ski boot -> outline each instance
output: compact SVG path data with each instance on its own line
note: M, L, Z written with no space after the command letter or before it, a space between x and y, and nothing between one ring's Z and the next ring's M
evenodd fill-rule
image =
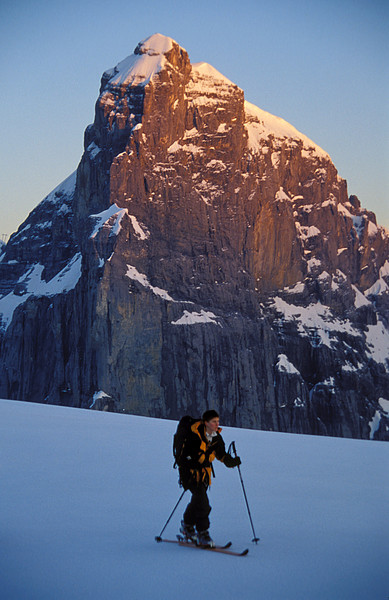
M215 547L215 543L210 536L208 530L198 532L198 539L197 543L199 546L210 547L208 548L213 548Z
M191 542L195 544L199 543L198 542L198 536L196 532L195 527L192 525L185 524L183 520L181 522L180 532L183 536L185 541L187 542Z

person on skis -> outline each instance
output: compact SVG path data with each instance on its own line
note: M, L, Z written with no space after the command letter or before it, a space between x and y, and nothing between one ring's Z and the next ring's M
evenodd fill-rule
M193 542L199 545L211 547L215 545L209 533L209 514L211 510L207 493L208 488L211 484L212 461L216 458L225 464L229 469L242 464L238 456L234 457L226 452L224 441L220 433L219 420L219 414L214 410L208 410L203 414L202 419L193 423L183 446L179 466L180 482L184 489L189 490L192 494L191 499L184 513L180 529L185 539Z

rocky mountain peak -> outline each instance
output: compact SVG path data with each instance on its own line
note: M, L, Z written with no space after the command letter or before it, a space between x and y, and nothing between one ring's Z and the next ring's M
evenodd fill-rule
M157 55L162 55L166 54L171 51L174 45L178 46L177 42L176 42L171 38L158 33L156 33L138 43L134 51L134 54L149 54L150 56Z
M182 68L182 59L189 61L186 51L182 48L171 38L159 34L155 34L140 42L135 48L134 53L126 58L113 68L107 71L103 75L103 89L110 89L123 86L145 86L158 74L166 67L174 68L178 69Z
M76 173L45 198L11 238L0 257L0 376L0 395L11 397L175 418L185 412L201 413L208 405L220 409L226 422L247 427L382 439L388 438L389 340L389 237L370 211L363 209L357 197L347 195L347 183L339 174L328 153L288 123L245 101L244 91L206 62L191 65L187 52L172 39L156 33L138 44L134 53L103 74L93 122L85 131L85 150Z

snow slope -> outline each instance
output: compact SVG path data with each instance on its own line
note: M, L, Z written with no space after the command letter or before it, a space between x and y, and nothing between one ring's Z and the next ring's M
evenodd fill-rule
M122 86L147 85L155 75L163 69L167 61L165 54L171 50L174 40L168 37L157 33L140 42L135 50L135 53L129 56L112 69L106 71L105 75L109 80L111 86Z
M250 542L252 536L237 472L216 463L216 478L210 494L212 508L212 534L217 541L233 540L235 548L251 547L248 557L237 558L155 542L153 537L158 534L180 494L176 473L172 468L171 439L176 422L3 400L0 404L0 445L2 493L0 497L1 540L0 569L0 596L6 600L45 600L198 599L200 591L228 600L252 599L277 600L385 600L389 591L388 564L388 479L389 445L384 443L264 432L224 428L223 434L227 444L234 438L243 461L242 470L256 531L262 541L256 546ZM177 532L184 501L165 532L170 538Z
M280 140L288 140L290 144L294 140L302 141L305 152L313 153L322 158L330 160L329 155L321 148L306 136L285 120L261 109L252 103L245 101L246 127L248 134L248 141L249 149L253 152L261 152L263 147L263 140L265 140L270 136L274 136Z

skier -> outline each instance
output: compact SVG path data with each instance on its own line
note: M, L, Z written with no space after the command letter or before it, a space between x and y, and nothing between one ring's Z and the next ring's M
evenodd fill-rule
M211 508L207 494L208 485L211 485L212 461L216 458L225 464L229 469L242 464L239 456L233 457L227 453L219 425L219 414L214 410L207 410L203 415L201 420L195 421L191 426L181 452L181 459L179 463L180 482L184 488L189 490L192 494L191 500L184 513L180 531L186 540L191 541L199 545L210 547L216 546L209 534L209 515Z

